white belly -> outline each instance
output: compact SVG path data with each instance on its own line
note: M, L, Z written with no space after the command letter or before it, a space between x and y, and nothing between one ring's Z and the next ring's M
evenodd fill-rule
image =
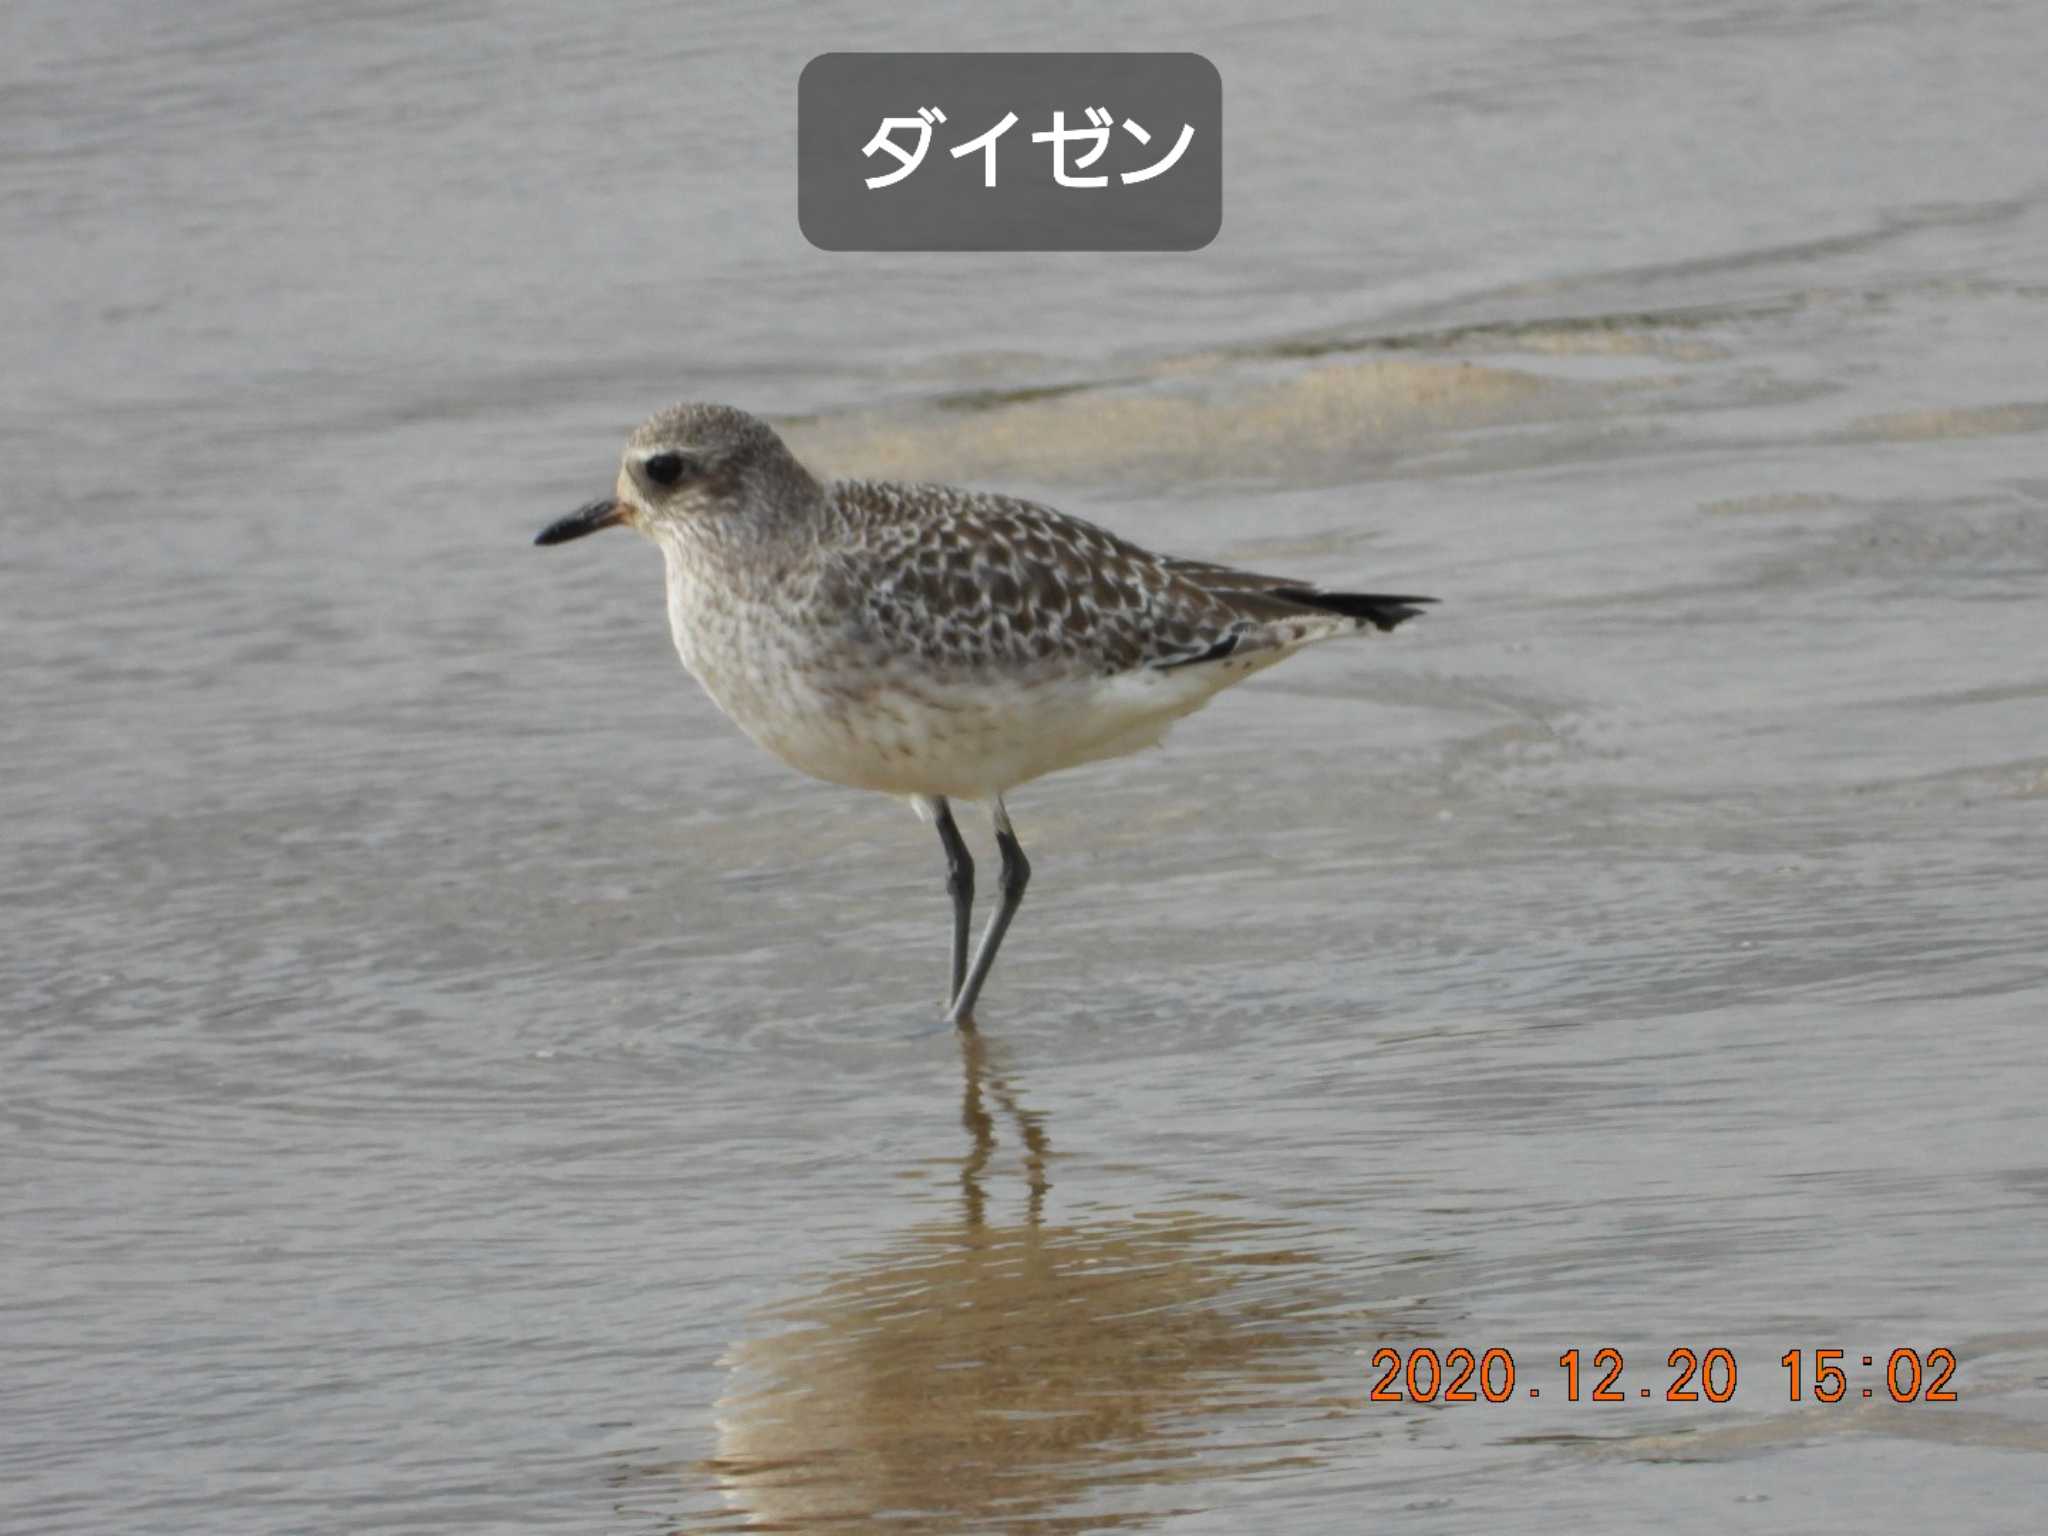
M1055 770L1139 750L1159 742L1172 720L1205 702L1211 691L1139 700L1122 697L1115 685L1088 681L938 685L904 680L876 684L859 693L820 694L807 709L765 720L729 710L754 739L800 770L829 781L895 794L986 799Z
M823 780L894 794L983 799L1060 768L1132 752L1157 743L1173 720L1194 710L1244 670L1216 667L1100 677L938 679L909 659L854 655L835 650L830 638L775 609L691 582L670 579L670 624L679 657L719 707L753 740L795 768Z

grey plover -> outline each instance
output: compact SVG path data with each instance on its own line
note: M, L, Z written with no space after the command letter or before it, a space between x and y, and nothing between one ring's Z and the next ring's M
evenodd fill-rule
M682 663L745 734L798 770L831 782L908 797L943 841L953 913L949 1021L966 1027L1031 874L1003 802L1006 791L1053 771L1154 746L1170 725L1229 686L1317 641L1370 629L1392 630L1433 598L1325 591L1305 582L1151 553L1089 523L1026 500L944 486L814 478L764 422L728 406L685 403L654 416L630 436L613 492L548 525L535 541L550 546L623 523L653 539L665 557L669 624ZM953 799L988 802L1001 858L1001 899L969 961L974 866L951 812Z

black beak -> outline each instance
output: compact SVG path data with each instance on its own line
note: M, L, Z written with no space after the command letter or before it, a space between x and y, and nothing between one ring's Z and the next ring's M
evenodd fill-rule
M596 532L622 522L626 514L625 507L615 498L607 497L590 503L548 525L534 539L535 544L544 546L562 543Z

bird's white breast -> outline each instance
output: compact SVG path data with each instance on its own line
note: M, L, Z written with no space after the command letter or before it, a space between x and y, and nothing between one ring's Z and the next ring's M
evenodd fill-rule
M723 712L760 745L807 774L829 781L893 794L985 799L1048 772L1154 745L1174 719L1197 708L1234 677L1217 668L1138 673L1109 678L1067 675L961 677L937 675L914 656L888 656L856 643L846 628L810 610L787 588L748 589L666 543L669 622L679 658Z

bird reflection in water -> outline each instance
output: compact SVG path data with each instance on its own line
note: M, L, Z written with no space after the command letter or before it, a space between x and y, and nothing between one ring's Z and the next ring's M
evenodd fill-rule
M960 1164L961 1213L904 1231L885 1252L851 1262L814 1294L768 1314L784 1331L737 1345L728 1357L733 1383L719 1405L719 1453L709 1465L735 1522L791 1530L864 1528L883 1517L894 1532L1062 1528L1086 1510L1085 1529L1132 1522L1199 1505L1198 1482L1322 1464L1318 1439L1302 1439L1302 1423L1357 1408L1358 1389L1342 1390L1359 1336L1339 1297L1317 1283L1318 1256L1286 1244L1297 1224L1178 1211L1059 1224L1045 1220L1051 1150L1044 1112L1027 1108L979 1035L961 1035L967 1153ZM991 1218L988 1184L1005 1127L1015 1128L1026 1196L1020 1222Z
M983 1037L971 1025L958 1033L963 1065L962 1121L972 1145L961 1171L966 1229L971 1232L985 1227L986 1198L983 1177L997 1147L995 1123L984 1103L984 1087L1016 1128L1021 1141L1028 1197L1026 1230L1036 1230L1042 1221L1044 1198L1050 1186L1044 1169L1050 1153L1041 1112L1023 1109L1002 1073L989 1073Z

